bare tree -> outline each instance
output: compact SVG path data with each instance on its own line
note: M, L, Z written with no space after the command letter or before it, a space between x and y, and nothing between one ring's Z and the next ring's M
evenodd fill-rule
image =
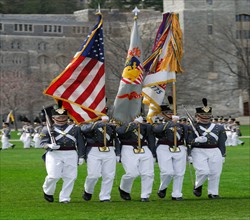
M0 94L1 104L1 114L8 114L12 109L15 119L15 128L17 128L16 120L18 119L16 112L22 112L28 115L32 120L34 116L34 106L42 100L42 84L40 80L36 75L32 74L33 75L22 74L17 71L15 72L1 73L1 79L0 84L1 90Z

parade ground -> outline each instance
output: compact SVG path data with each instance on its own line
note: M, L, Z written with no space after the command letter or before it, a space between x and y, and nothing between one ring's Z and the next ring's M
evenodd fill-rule
M119 219L153 219L157 220L164 219L205 219L236 219L245 220L250 219L250 155L249 126L242 126L242 139L246 144L235 147L227 147L226 159L223 168L220 185L220 196L223 198L216 200L210 200L207 196L207 182L203 188L203 193L201 197L197 198L192 193L194 177L194 170L192 165L187 164L183 187L183 201L171 201L172 183L168 189L166 198L160 199L157 195L160 180L158 164L155 162L155 179L152 193L150 197L150 202L140 202L140 178L136 179L133 186L131 196L133 201L124 201L120 198L118 190L119 183L124 171L121 164L117 164L117 170L112 192L111 197L112 202L100 202L98 197L100 190L100 180L96 186L92 200L87 202L82 199L83 186L86 176L86 163L79 167L78 172L78 177L75 184L70 203L67 204L59 203L58 199L58 195L61 188L62 181L58 181L56 192L54 196L56 202L48 203L43 197L43 192L42 187L46 173L44 162L41 158L45 150L41 149L24 149L15 132L12 136L13 143L16 145L14 149L0 150L0 201L1 205L0 214L0 219L9 220L48 220L52 219L61 220L96 219L100 220Z

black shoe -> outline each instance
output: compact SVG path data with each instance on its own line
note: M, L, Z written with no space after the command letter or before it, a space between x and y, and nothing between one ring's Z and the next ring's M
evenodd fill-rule
M110 202L112 200L106 199L104 200L100 200L100 202Z
M160 198L165 198L167 189L166 187L165 189L161 190L160 189L157 193Z
M128 201L132 199L131 198L130 194L120 189L120 187L117 189L119 189L120 195L121 198Z
M222 198L218 195L214 195L210 194L208 196L209 199L220 199Z
M172 197L172 200L178 201L182 201L184 199L181 197Z
M200 197L202 194L202 185L196 188L194 188L193 193L195 196Z
M13 149L14 149L15 145L14 144L10 147Z
M144 202L149 202L149 198L141 198L141 200L139 201Z
M244 144L244 142L240 144L243 146Z
M54 200L53 195L48 195L44 193L44 199L48 201L49 202L54 202Z
M89 193L88 194L85 190L82 196L82 198L86 201L87 201L91 200L92 196L93 195Z

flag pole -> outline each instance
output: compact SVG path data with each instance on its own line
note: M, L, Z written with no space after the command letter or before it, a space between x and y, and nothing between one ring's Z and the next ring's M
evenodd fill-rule
M175 116L177 114L176 105L176 86L174 81L172 85L173 101L173 112ZM177 148L177 135L176 137L177 129L175 125L174 127L174 152L176 152Z

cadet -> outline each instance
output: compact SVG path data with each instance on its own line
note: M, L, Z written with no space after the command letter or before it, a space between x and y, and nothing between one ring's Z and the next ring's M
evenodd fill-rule
M42 125L40 120L37 116L34 120L34 125L35 125L34 129L34 133L33 137L34 145L35 148L42 148L40 144L41 140L40 134L43 128L43 125Z
M219 185L220 177L222 170L222 165L225 159L226 153L225 143L227 138L225 130L223 126L216 124L210 122L212 112L212 108L207 105L207 99L203 98L202 101L204 106L196 108L196 118L197 122L196 131L194 131L194 142L192 145L192 149L191 154L193 161L193 165L196 172L196 179L194 188L193 192L195 196L200 197L202 194L202 187L205 181L208 179L208 198L213 199L219 199Z
M2 145L2 150L5 150L11 147L12 149L16 146L15 145L9 142L11 130L9 127L9 123L5 122L3 122L2 127L3 127L1 131L1 137L2 135L1 139Z
M71 200L70 196L74 187L74 183L77 177L77 164L82 165L84 160L83 158L84 154L84 142L81 133L80 128L73 125L68 125L67 123L68 117L66 109L61 108L61 103L59 100L58 104L58 108L52 109L52 118L54 123L51 127L47 126L44 127L41 133L41 146L47 149L45 156L45 162L47 173L43 186L44 198L49 202L53 202L54 198L53 196L55 192L57 182L61 177L63 181L62 189L59 196L59 202L63 203L67 203Z
M182 188L184 176L186 168L187 147L185 145L191 142L192 134L189 126L181 123L177 123L180 117L173 115L173 110L167 105L161 105L161 113L164 117L166 122L165 124L158 124L154 125L153 130L157 140L156 148L156 152L159 166L160 170L160 178L161 180L159 190L157 194L161 198L165 198L167 189L173 177L172 200L182 201ZM174 134L176 128L176 147L174 141ZM170 104L172 104L172 97L169 97Z
M140 175L141 177L141 202L148 202L150 196L152 192L152 188L154 179L154 160L153 155L155 155L154 150L154 143L155 139L152 132L152 125L148 124L143 124L143 119L140 115L140 117L136 118L133 122L127 123L117 128L117 132L122 145L121 154L121 161L124 169L126 173L122 176L119 188L120 195L122 199L127 200L132 200L130 195L134 179Z
M84 188L84 192L82 196L85 201L91 200L94 189L97 182L100 177L102 177L101 192L100 190L99 198L101 202L109 202L111 198L111 192L115 175L116 169L116 162L120 161L119 141L116 134L116 127L114 124L108 123L110 117L106 116L102 116L100 120L93 123L86 124L81 127L82 132L86 139L87 143L87 172L88 174L85 181Z
M29 149L31 146L32 140L32 136L34 132L34 129L32 125L31 126L31 121L25 116L20 116L20 120L22 121L23 125L22 129L22 133L20 139L23 143L24 150L25 149Z

